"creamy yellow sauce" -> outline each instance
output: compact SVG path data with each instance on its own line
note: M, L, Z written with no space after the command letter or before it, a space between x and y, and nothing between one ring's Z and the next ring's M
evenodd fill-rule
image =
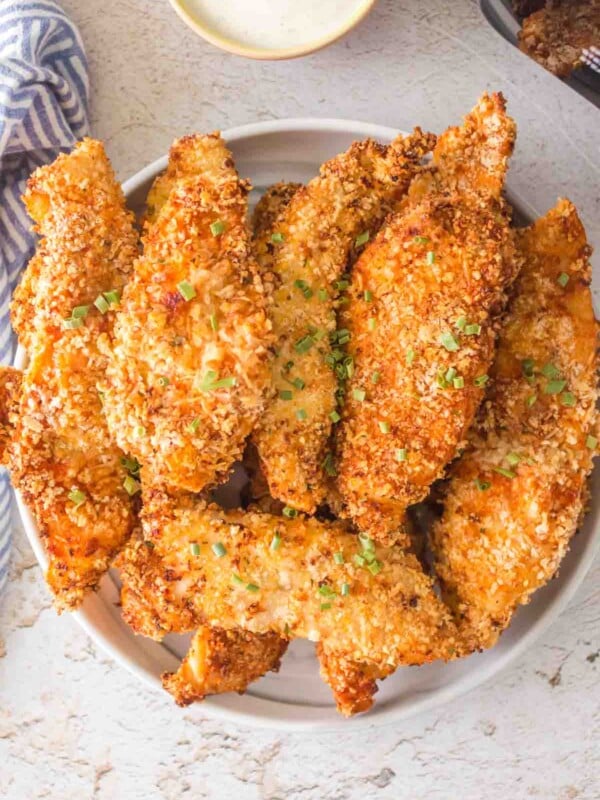
M192 15L216 34L242 45L265 49L283 49L300 47L334 35L367 5L368 0L186 0L184 4Z

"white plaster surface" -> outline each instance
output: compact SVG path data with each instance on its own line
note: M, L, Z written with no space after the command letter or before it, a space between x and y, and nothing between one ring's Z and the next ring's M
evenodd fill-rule
M54 615L37 565L17 521L11 583L0 603L0 797L12 800L47 798L66 800L176 800L180 798L344 800L506 800L596 800L600 795L600 655L600 562L590 573L570 606L528 653L487 685L435 711L387 728L327 734L295 735L245 729L203 718L201 712L176 709L166 697L150 692L95 648L71 618ZM304 60L280 63L254 63L221 53L199 39L176 17L166 0L62 0L82 29L92 65L94 131L105 143L123 179L165 151L176 134L287 116L334 116L367 120L407 128L416 123L439 131L468 110L482 89L502 89L519 124L519 141L511 172L511 184L541 212L553 204L557 195L567 194L578 204L592 239L600 249L600 111L507 45L482 19L477 4L468 0L381 0L370 18L344 40Z

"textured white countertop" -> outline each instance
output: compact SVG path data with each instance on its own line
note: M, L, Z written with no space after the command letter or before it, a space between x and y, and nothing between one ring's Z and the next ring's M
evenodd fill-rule
M152 693L97 650L69 616L58 618L51 609L42 578L19 524L15 522L15 548L10 586L0 602L0 797L15 800L42 798L116 800L200 798L270 800L299 797L308 800L483 799L595 800L600 794L600 700L599 673L600 563L591 571L570 606L526 655L488 684L435 711L387 728L317 735L295 735L243 729L175 708L166 696ZM600 248L600 111L507 45L482 19L477 3L466 0L381 0L372 15L346 39L309 58L283 63L252 63L221 53L199 39L182 24L164 0L62 0L80 26L92 65L94 134L105 140L110 155L123 179L164 152L175 135L265 119L299 116L346 117L408 128L415 124L437 131L458 120L484 89L502 89L519 126L519 140L510 175L511 186L542 213L565 193L579 206L592 241Z

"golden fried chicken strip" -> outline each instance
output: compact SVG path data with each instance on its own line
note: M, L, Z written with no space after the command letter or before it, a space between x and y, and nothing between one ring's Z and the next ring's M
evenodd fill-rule
M317 655L319 660L321 677L331 688L338 711L346 717L368 711L374 703L374 696L378 690L377 681L385 678L393 672L395 668L387 666L374 665L358 661L335 652L328 652L319 641L317 645Z
M313 518L283 518L257 512L228 511L187 499L169 504L164 498L154 497L144 508L144 539L133 543L118 559L124 590L122 601L124 619L139 633L157 638L168 631L185 632L206 624L234 630L240 628L259 634L271 632L290 639L298 637L322 642L327 651L383 668L422 663L450 656L455 645L453 623L415 558L396 549L377 548L369 541L359 539L335 524L327 525Z
M126 209L124 198L101 143L87 139L80 143L71 154L59 156L54 163L35 172L29 182L24 201L42 237L34 262L35 278L29 291L21 293L12 304L17 313L21 302L35 303L35 313L26 318L25 331L30 361L24 374L18 418L8 460L13 482L35 515L44 539L50 563L47 577L58 611L80 604L85 590L94 587L131 531L134 519L130 495L124 486L128 473L121 463L121 452L110 442L97 385L103 376L107 362L97 347L97 338L109 330L120 291L127 278L138 247L132 216Z
M214 165L200 176L180 178L146 236L143 256L136 263L133 276L125 290L115 327L106 385L106 413L109 426L118 444L137 458L144 468L145 482L195 492L226 477L233 462L242 455L244 441L262 410L269 381L268 349L271 343L270 324L266 316L263 286L251 250L246 218L247 184L239 179L225 144L219 139L221 161L213 156ZM203 137L192 137L185 146L203 148Z
M353 144L348 151L323 165L319 176L297 191L275 225L264 233L255 244L258 260L265 272L273 274L275 285L272 298L271 313L276 341L276 356L272 363L272 381L275 394L254 431L254 437L273 496L295 508L312 513L325 496L328 441L336 405L337 377L332 369L329 336L335 329L335 300L342 285L339 280L356 252L405 193L411 180L418 171L422 156L432 148L433 137L417 129L413 135L395 140L388 148L369 140Z
M195 633L189 650L177 672L162 674L163 687L174 697L177 704L183 706L202 700L207 696L227 692L244 693L249 684L263 676L268 671L277 671L287 646L287 640L274 633L256 634L237 629L229 630L207 627L202 627Z
M252 228L254 237L260 244L260 248L264 247L264 237L271 235L273 226L279 217L287 207L295 194L302 184L291 182L279 182L267 188L257 204L252 216Z
M585 232L573 204L562 199L557 206L519 235L519 245L526 260L500 334L498 351L485 401L469 437L469 448L452 469L442 518L434 528L433 541L437 570L445 596L460 621L463 635L472 649L492 647L519 604L527 603L534 591L554 576L582 515L586 494L586 483L597 448L597 329L590 292L591 273Z
M14 428L16 423L20 401L22 382L22 372L9 366L0 365L0 465L7 466L8 448L14 434Z
M500 204L490 192L499 190L497 181L490 185L490 176L505 174L507 153L512 149L514 125L496 118L504 107L484 102L468 115L463 127L445 132L435 150L433 173L415 179L430 187L431 192L415 192L402 211L391 217L354 266L348 304L341 312L341 323L348 340L345 363L350 363L341 423L336 429L337 487L342 499L342 516L350 517L359 529L381 542L409 541L402 528L407 507L423 499L462 445L483 394L482 386L494 352L495 320L517 271L514 238ZM480 159L475 167L470 166L470 158ZM481 175L481 163L488 165Z

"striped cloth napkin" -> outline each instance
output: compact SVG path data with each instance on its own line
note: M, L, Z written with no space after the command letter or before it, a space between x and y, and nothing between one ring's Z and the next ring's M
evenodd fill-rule
M79 32L54 0L0 0L0 362L12 363L16 344L9 322L10 295L34 250L35 237L30 230L31 223L20 200L28 177L35 168L51 161L62 151L69 150L76 141L88 133L88 100L89 90L87 61ZM3 470L0 479L0 592L6 583L10 544L10 489L7 475Z

